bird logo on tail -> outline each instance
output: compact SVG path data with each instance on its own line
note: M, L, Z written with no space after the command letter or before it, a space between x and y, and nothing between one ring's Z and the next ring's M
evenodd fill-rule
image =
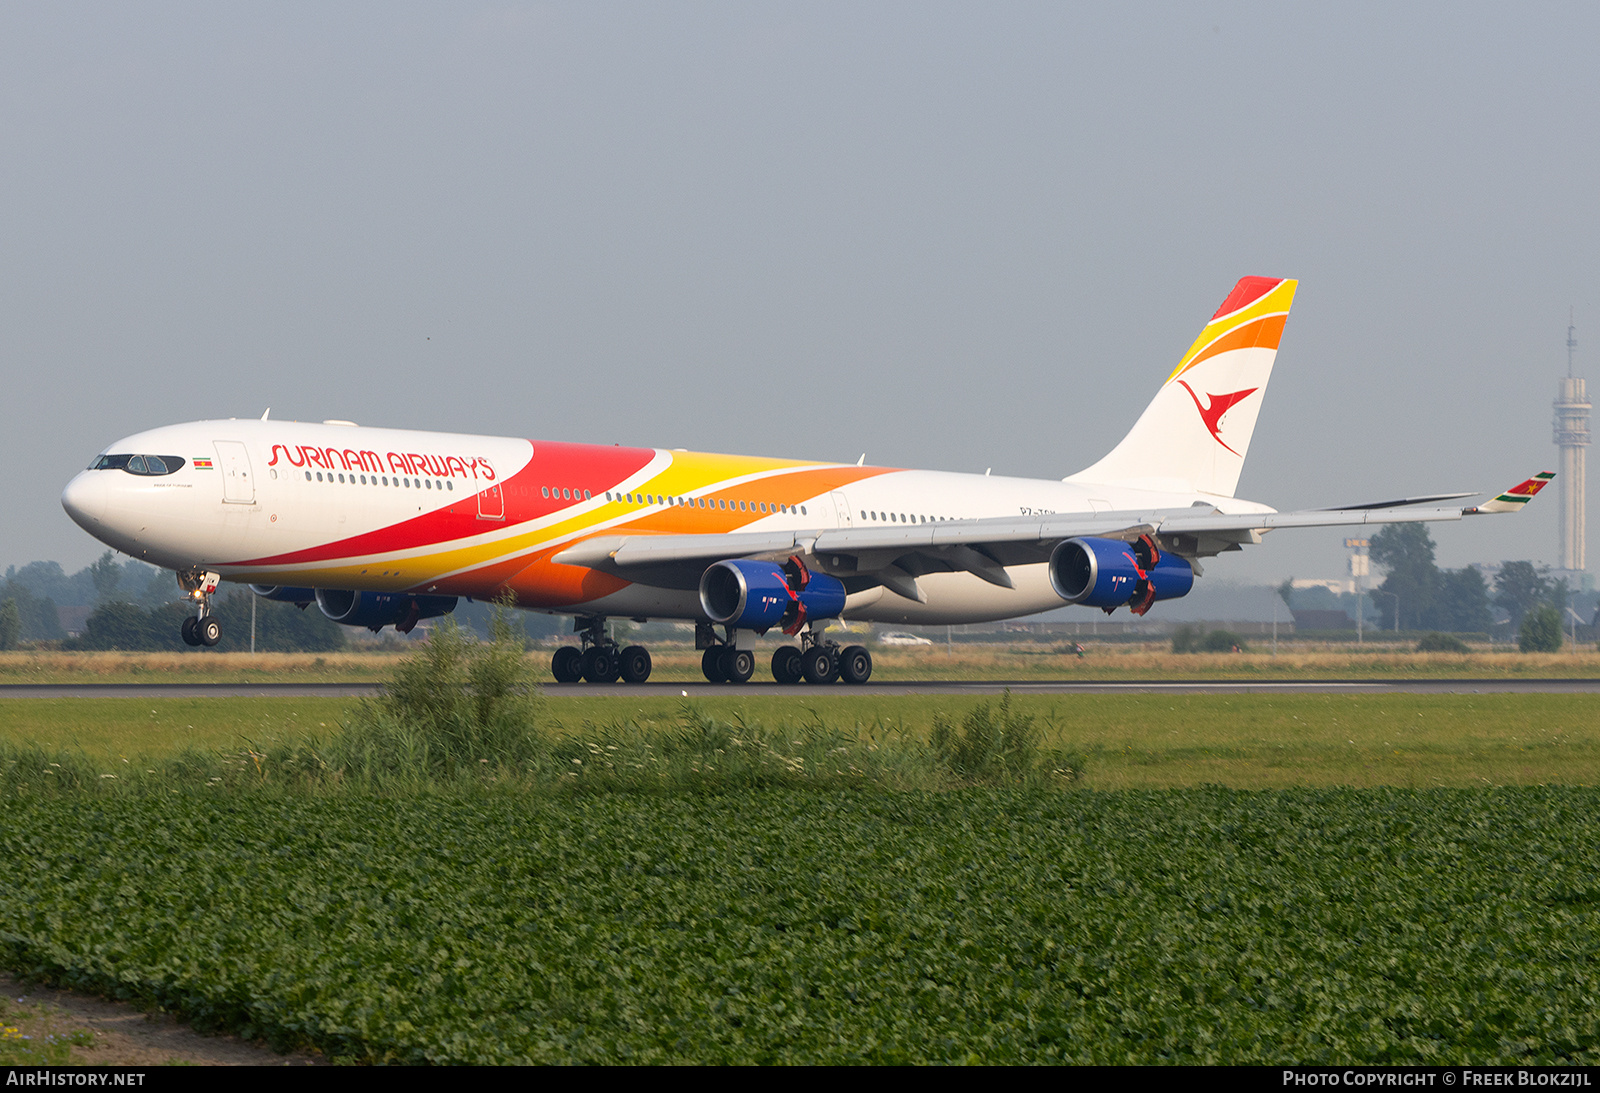
M1185 380L1178 380L1179 385L1186 390L1194 401L1202 420L1217 442L1235 455L1240 455L1220 437L1220 422L1223 415L1234 405L1255 392L1259 388L1250 388L1223 395L1207 394L1208 406L1202 404L1199 397Z

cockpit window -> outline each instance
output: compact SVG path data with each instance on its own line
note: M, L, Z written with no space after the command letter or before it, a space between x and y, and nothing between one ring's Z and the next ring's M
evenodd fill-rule
M185 462L182 457L168 455L164 456L129 454L107 454L99 457L89 468L95 470L119 469L135 475L148 476L162 476L174 473L182 468Z

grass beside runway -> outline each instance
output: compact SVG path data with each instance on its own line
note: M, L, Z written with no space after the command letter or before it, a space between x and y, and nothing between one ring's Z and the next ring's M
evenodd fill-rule
M1082 789L1173 788L1213 784L1245 789L1320 786L1600 785L1600 696L1524 694L1444 695L1013 695L1014 709L1034 717L1046 744L1083 759ZM0 706L0 744L72 751L116 771L143 758L169 758L188 748L228 750L330 736L347 717L355 702L346 699L256 697L160 699L12 699ZM870 742L921 746L939 713L957 724L985 698L977 696L858 696L831 690L802 698L755 696L648 698L622 692L601 698L564 697L554 688L546 691L544 728L552 734L583 739L628 726L653 736L677 732L689 713L774 730L820 724Z
M875 681L1126 681L1159 679L1228 681L1600 678L1600 652L1589 644L1551 654L1522 654L1507 646L1481 646L1466 654L1417 654L1410 645L1313 646L1284 643L1278 656L1259 648L1243 654L1173 654L1164 643L1091 645L1084 659L1051 645L957 645L948 654L943 646L873 649ZM0 653L0 684L279 683L374 683L389 678L405 646L396 651L311 654L218 653L210 650L170 653L21 651ZM655 682L703 682L699 654L684 646L652 646ZM528 662L539 678L548 678L550 648L530 651ZM769 680L768 664L775 642L758 647L757 680Z

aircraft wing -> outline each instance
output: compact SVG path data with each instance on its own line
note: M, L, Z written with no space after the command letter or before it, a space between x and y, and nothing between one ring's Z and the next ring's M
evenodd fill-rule
M881 583L914 599L922 599L914 577L933 572L968 572L1001 587L1013 587L1005 566L1044 562L1062 540L1087 536L1130 540L1148 534L1156 536L1164 548L1193 561L1259 542L1262 533L1273 529L1458 520L1466 516L1518 510L1554 476L1545 471L1479 507L1408 508L1405 501L1310 511L1225 513L1214 507L1037 515L910 525L698 535L627 534L592 537L561 550L551 560L561 564L580 565L667 587L695 588L705 567L724 558L766 558L781 560L794 552L816 556L853 591ZM1450 494L1411 499L1408 504L1470 496Z

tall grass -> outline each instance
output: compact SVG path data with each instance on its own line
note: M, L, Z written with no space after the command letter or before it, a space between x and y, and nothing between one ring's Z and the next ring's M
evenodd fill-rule
M494 786L538 792L721 792L777 786L835 788L860 785L929 790L976 784L1071 784L1080 776L1082 763L1046 750L1032 717L1013 710L1008 694L994 711L981 702L958 728L939 718L931 741L891 720L842 730L817 714L762 723L717 718L685 702L673 724L644 724L625 718L568 727L551 718L519 635L502 617L494 622L494 640L482 644L446 621L419 651L400 662L378 696L361 701L336 732L280 743L249 742L219 750L193 748L158 761L92 759L80 751L0 743L0 795L21 796L274 789L290 792L336 792L348 788L389 792L413 792L459 786Z

